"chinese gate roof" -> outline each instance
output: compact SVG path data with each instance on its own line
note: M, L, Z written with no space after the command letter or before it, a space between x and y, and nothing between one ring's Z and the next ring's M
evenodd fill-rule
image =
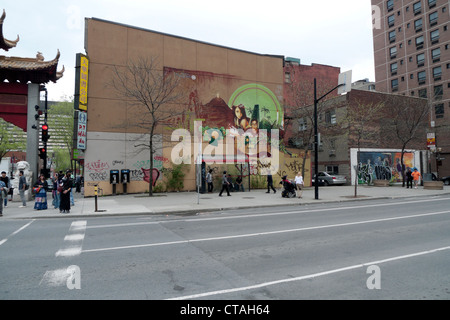
M0 55L0 82L7 80L8 82L33 83L47 83L50 81L55 82L63 76L64 70L64 65L62 71L57 71L57 67L60 56L59 49L56 56L53 60L48 61L44 61L44 58L40 52L38 52L35 58L8 57ZM3 10L3 14L0 18L0 49L7 51L16 46L19 40L19 36L15 41L5 39L3 35L3 25L6 15L5 10Z
M17 36L17 39L13 41L11 40L7 40L3 35L3 23L5 19L6 15L6 13L4 9L3 8L3 13L0 18L0 49L7 51L12 48L16 46L19 40L19 36Z
M60 55L59 49L57 55L52 61L44 61L43 57L39 52L35 58L28 58L12 57L0 56L0 75L1 73L0 81L18 82L25 83L29 82L36 83L46 83L50 81L55 82L63 76L64 68L60 71L57 71L57 67Z

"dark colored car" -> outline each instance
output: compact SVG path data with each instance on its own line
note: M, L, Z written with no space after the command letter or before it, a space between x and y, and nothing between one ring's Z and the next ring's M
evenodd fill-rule
M450 185L450 176L446 176L446 177L441 178L441 181L445 182L444 183L444 185Z

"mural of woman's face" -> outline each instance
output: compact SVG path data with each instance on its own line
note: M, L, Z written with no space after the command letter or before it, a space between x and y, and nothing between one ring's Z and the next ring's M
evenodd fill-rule
M235 112L235 116L239 119L243 118L242 117L242 113L239 107L236 107Z

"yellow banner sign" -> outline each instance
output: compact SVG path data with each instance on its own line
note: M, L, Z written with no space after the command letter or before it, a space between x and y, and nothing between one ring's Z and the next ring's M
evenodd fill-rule
M88 80L89 62L88 58L84 56L81 56L80 65L80 80L79 89L80 87L79 96L79 109L82 110L87 111L87 107L88 85Z

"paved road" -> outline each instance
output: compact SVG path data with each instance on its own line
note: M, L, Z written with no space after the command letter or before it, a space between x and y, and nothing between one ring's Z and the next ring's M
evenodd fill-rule
M372 299L450 299L450 201L446 195L436 197L363 201L347 203L315 204L298 207L260 208L206 213L187 217L159 215L93 218L21 220L3 220L0 226L0 299L194 299L211 300Z

